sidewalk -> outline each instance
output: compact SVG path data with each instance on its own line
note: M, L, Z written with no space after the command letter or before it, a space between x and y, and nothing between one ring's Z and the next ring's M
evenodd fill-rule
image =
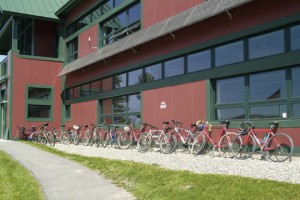
M24 166L31 171L40 184L47 200L60 200L64 199L73 200L80 200L84 199L89 200L99 200L103 199L108 200L115 200L119 199L126 200L136 199L133 195L118 187L117 187L110 182L91 170L76 163L30 146L20 142L0 140L0 149L4 151L10 155Z

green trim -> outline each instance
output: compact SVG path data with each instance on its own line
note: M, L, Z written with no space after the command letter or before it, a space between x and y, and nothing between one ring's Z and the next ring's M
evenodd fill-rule
M7 56L10 57L10 65L8 71L10 70L10 76L8 80L8 85L7 85L9 92L10 96L9 99L7 99L9 102L9 113L7 117L9 122L8 126L9 128L8 135L8 139L11 140L12 138L12 132L13 128L12 127L13 109L13 83L14 75L13 71L14 67L14 53L15 53L12 49Z
M52 122L53 120L54 102L54 89L52 86L44 85L40 85L28 84L24 87L26 88L25 93L25 114L24 119L25 121L36 122L36 121L41 122ZM29 103L31 105L49 105L50 107L50 114L49 118L28 118L28 107ZM28 89L29 87L38 88L46 88L51 90L51 94L50 99L46 100L39 99L33 100L29 100L28 97Z
M213 114L212 111L212 104L211 99L213 99L212 96L214 93L210 92L212 91L212 87L211 82L210 80L206 80L206 119L212 119Z
M55 58L47 57L37 56L27 55L23 55L19 54L19 50L17 53L17 57L19 58L26 59L37 60L41 60L55 62L59 62L63 63L64 61L64 57L63 59L61 58Z

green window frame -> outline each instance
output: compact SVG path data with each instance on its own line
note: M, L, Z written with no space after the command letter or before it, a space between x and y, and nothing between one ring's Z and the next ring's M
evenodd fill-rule
M69 63L77 59L78 59L79 50L78 47L78 37L75 38L66 44L67 46L67 54L66 52L67 56L67 62Z
M53 119L53 102L54 96L53 87L49 86L41 85L26 85L26 94L25 109L26 107L25 116L25 120L30 121L52 121Z
M18 49L20 54L23 55L33 55L33 36L34 20L31 18L19 18L18 25Z

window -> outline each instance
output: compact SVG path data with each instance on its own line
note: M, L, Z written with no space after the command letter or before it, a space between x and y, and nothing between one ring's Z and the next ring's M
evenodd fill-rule
M184 74L184 57L179 57L181 58L172 59L174 60L166 61L164 64L164 77L166 78L179 75L182 74Z
M71 62L77 59L78 59L78 38L76 38L71 41L67 43L67 62Z
M291 44L291 48L292 52L294 50L300 50L300 25L296 25L298 26L295 26L290 29Z
M126 73L122 74L114 76L113 80L114 86L115 89L120 88L126 87L127 84L125 83L127 82Z
M218 47L215 50L215 63L216 67L235 63L240 62L244 60L244 48L243 41L240 41L232 43L222 46Z
M145 68L144 81L145 82L150 82L156 80L158 80L162 78L162 64L160 63L158 64L152 65Z
M71 119L71 105L65 105L65 119L68 119L66 120Z
M87 84L81 85L80 88L80 97L89 96L90 94L90 89L91 91L90 86L90 84L89 83Z
M106 78L102 80L102 90L103 92L112 90L113 88L113 77L108 77L110 78Z
M273 32L269 33L250 38L249 41L249 59L253 59L267 56L282 53L285 51L284 46L284 30L280 30Z
M26 118L29 120L34 120L32 121L41 120L49 120L52 116L52 112L53 96L52 88L48 87L40 86L27 86L27 98L26 103L27 111Z
M101 91L101 80L97 80L97 81L92 82L90 88L91 86L90 90L90 93L91 95L100 93Z
M33 19L29 18L20 18L19 22L18 31L18 49L20 54L25 55L33 55L33 39L32 41L33 35L33 23L34 23Z
M270 100L274 99L285 98L286 96L286 88L285 71L283 70L279 70L281 71L276 71L250 75L250 100L252 101L265 100Z
M187 60L188 72L193 72L210 68L211 66L211 51L209 50L205 50L207 51L202 51L197 53L191 54L187 56Z
M109 124L124 124L127 122L125 121L130 121L134 123L140 123L141 121L141 106L140 95L138 94L131 94L133 95L129 95L114 97L115 98L104 99L100 101L102 110L102 113L100 117L102 120Z
M102 45L104 46L112 43L120 39L125 37L130 34L139 30L140 30L140 26L141 12L140 3L137 4L118 14L104 21L100 23L102 37L101 35Z
M137 69L139 70L133 70L135 71L128 72L128 86L139 84L144 82L143 77L143 70L141 69Z
M282 119L294 117L299 117L300 113L299 109L300 95L299 89L300 85L300 67L291 67L286 69L264 72L217 80L214 82L215 98L214 110L215 120L236 119ZM291 77L290 77L286 74L291 74Z

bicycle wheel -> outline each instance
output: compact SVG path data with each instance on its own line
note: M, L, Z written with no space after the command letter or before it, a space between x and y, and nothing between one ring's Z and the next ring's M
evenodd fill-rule
M55 146L55 138L53 133L52 132L48 132L47 135L47 140L51 146Z
M163 153L168 154L172 153L176 148L177 143L177 139L175 135L173 134L175 133L164 133L161 137L159 141L159 145L160 149Z
M121 149L127 149L132 145L132 141L133 139L131 134L129 133L131 132L124 132L122 133L121 133L119 137L117 139L118 144Z
M195 140L198 135L194 134L193 134L189 136L187 140L187 143L189 151L192 152L192 147Z
M103 145L104 149L108 144L109 142L110 139L111 141L110 133L108 132L106 132L103 139Z
M203 151L207 141L204 133L200 133L194 140L191 151L191 154L196 156L197 155L201 153L203 152L201 151Z
M88 130L84 132L83 139L83 145L85 146L89 145L91 138L91 134L89 130Z
M294 148L294 144L292 139L288 134L282 133L278 133L273 136L274 137L270 136L270 137L267 141L265 145L267 145L265 147L271 150L267 150L267 152L269 159L275 162L282 162L290 158L292 153L293 153Z
M238 135L233 139L232 144L232 153L235 158L240 159L247 159L251 157L254 153L256 149L256 143L254 137L251 135L246 135L244 136Z
M38 140L38 142L43 144L47 144L47 139L45 135L43 134L45 133L39 132L37 136Z
M150 133L145 132L141 134L140 135L137 142L137 148L139 152L143 152L143 153L149 150L151 146L152 141L150 140L152 139Z
M24 134L23 131L18 131L15 138L17 140L22 140L24 138Z
M81 139L80 134L79 132L79 134L75 133L72 133L73 137L73 141L74 145L78 145Z
M235 139L237 143L241 144L242 142L241 138L236 136L238 136L238 134L236 133L228 133L224 135L220 138L218 145L219 152L222 157L228 158L233 156L232 151L232 143L233 139Z
M62 139L63 144L68 144L72 143L71 136L71 134L67 132L63 132L61 136L61 141Z
M94 142L96 145L96 147L99 147L101 144L102 139L102 135L100 131L97 131L94 137Z
M38 132L33 132L31 135L31 141L36 142L38 142L38 137L37 139Z

